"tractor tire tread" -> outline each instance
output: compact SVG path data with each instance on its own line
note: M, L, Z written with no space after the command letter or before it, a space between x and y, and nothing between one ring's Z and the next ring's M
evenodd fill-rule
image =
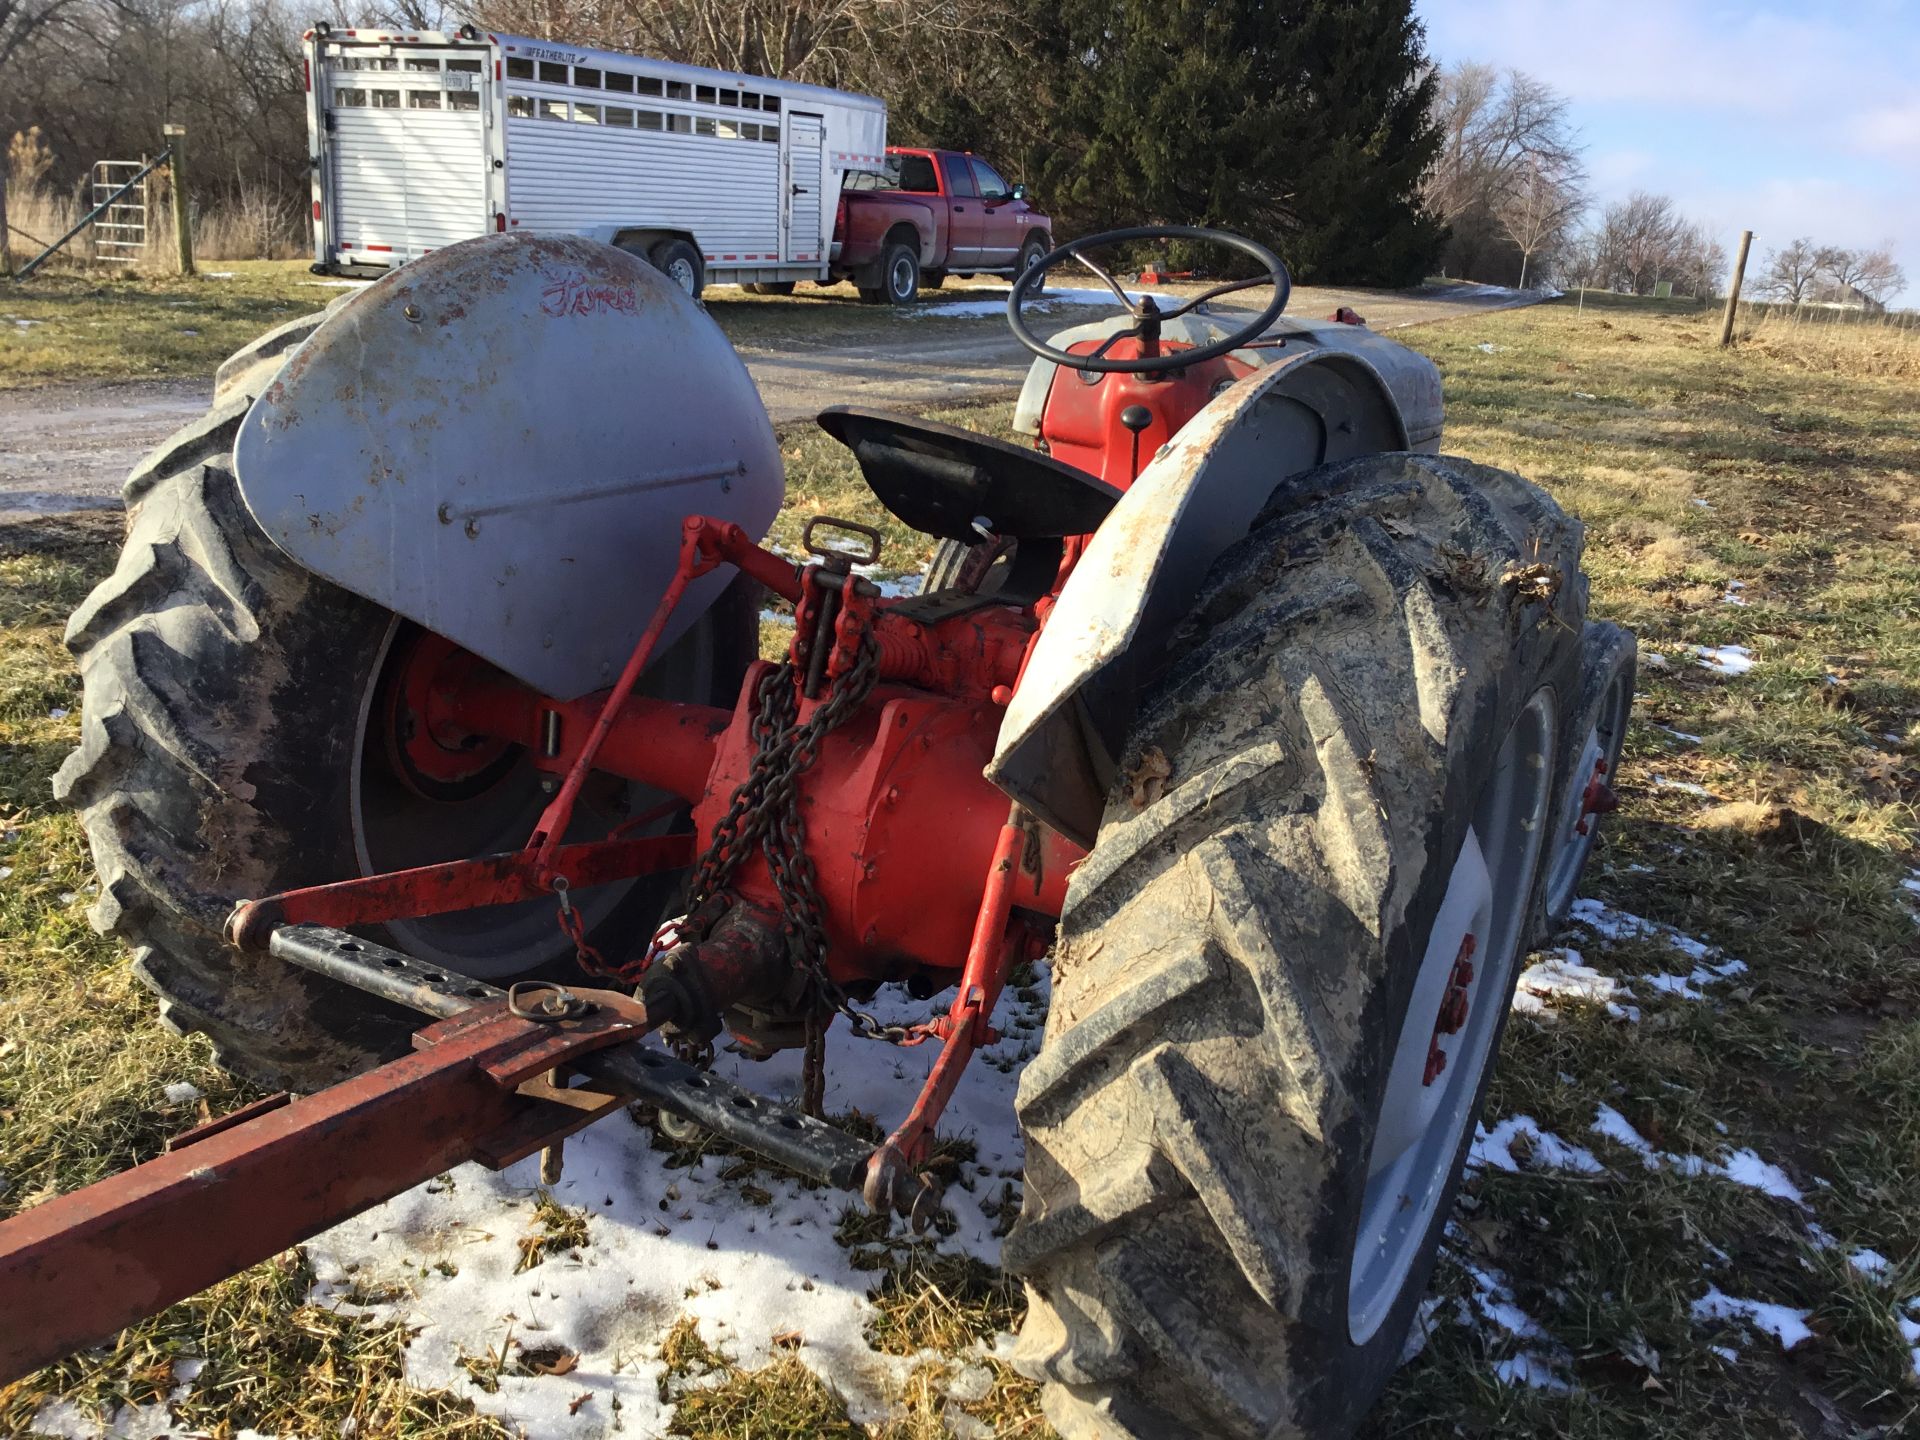
M1352 1377L1326 1374L1312 1335L1336 1271L1345 1341L1345 1257L1334 1234L1336 1165L1360 1126L1354 1096L1381 1041L1376 993L1396 928L1423 882L1433 812L1461 758L1483 753L1496 676L1525 672L1566 688L1585 595L1573 585L1542 602L1502 578L1534 561L1577 575L1581 529L1527 481L1458 459L1384 454L1324 467L1282 484L1248 536L1218 559L1134 720L1096 845L1071 881L1055 954L1053 998L1043 1047L1022 1076L1017 1104L1027 1143L1026 1202L1002 1258L1028 1282L1029 1308L1014 1363L1045 1386L1045 1414L1065 1437L1339 1435L1354 1422ZM1136 807L1126 779L1154 749L1172 765L1163 792Z

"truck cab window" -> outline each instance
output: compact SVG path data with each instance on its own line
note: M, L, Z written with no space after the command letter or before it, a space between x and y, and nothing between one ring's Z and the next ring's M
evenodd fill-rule
M899 158L898 188L904 191L920 193L937 193L939 189L931 157L919 155L906 155Z
M975 158L970 161L978 185L979 193L984 200L998 203L1011 198L1011 187L998 172L981 160Z
M980 193L966 157L962 156L944 156L943 163L945 168L949 195L955 199L976 197Z

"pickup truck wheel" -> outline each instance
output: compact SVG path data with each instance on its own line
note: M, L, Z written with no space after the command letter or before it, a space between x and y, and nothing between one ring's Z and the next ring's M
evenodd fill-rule
M1027 1282L1030 1305L1012 1361L1046 1386L1045 1414L1066 1438L1350 1436L1394 1370L1435 1261L1539 900L1559 722L1579 691L1580 526L1519 477L1451 458L1386 453L1318 468L1276 491L1252 533L1217 561L1127 737L1095 845L1068 887L1044 1043L1021 1077L1016 1103L1026 1143L1024 1208L1001 1259ZM1563 584L1529 591L1496 578L1536 562Z
M670 239L659 242L649 251L648 258L655 268L665 274L692 298L698 299L704 286L704 268L700 253L685 240Z
M1030 238L1023 247L1018 258L1016 277L1034 268L1047 253L1050 247L1044 237L1036 235ZM1038 294L1045 290L1045 276L1036 279L1029 293Z
M405 1049L420 1016L225 944L222 925L236 900L382 869L484 853L521 844L545 802L515 746L459 788L418 784L387 740L407 717L392 684L424 631L294 565L255 524L234 480L231 447L242 420L286 353L325 317L310 316L221 367L224 394L209 414L164 441L134 470L125 488L128 534L117 568L76 609L65 634L84 685L80 742L54 778L55 796L79 811L101 884L92 925L128 942L136 976L158 995L161 1020L176 1030L206 1032L222 1065L272 1088L314 1090ZM551 903L399 923L378 938L460 971L494 979L571 972L572 949L553 923ZM736 584L647 672L645 687L701 703L728 704L757 648L757 596ZM679 879L664 875L605 890L588 919L608 953L626 954L649 935ZM593 779L586 824L600 826L654 801Z
M884 302L896 306L910 305L917 299L921 281L921 272L917 254L911 246L897 241L887 246L883 255L881 273L883 283L881 293Z

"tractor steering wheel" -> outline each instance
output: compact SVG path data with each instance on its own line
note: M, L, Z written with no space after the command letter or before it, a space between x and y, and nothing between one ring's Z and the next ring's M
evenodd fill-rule
M1086 372L1158 374L1181 370L1240 348L1263 334L1285 309L1291 290L1291 277L1284 263L1263 245L1228 232L1189 226L1147 226L1103 232L1081 238L1044 255L1015 280L1008 303L1008 321L1013 334L1028 350L1055 364ZM1160 310L1153 295L1145 295L1136 303L1110 273L1084 256L1083 251L1128 242L1167 239L1205 241L1233 249L1253 258L1263 267L1265 274L1216 286L1170 310ZM1022 303L1049 269L1070 257L1094 274L1115 294L1135 322L1131 329L1109 337L1091 354L1077 355L1053 348L1030 332L1022 312ZM1157 352L1162 323L1194 311L1210 299L1266 284L1273 286L1274 299L1258 317L1224 338L1202 346L1164 353ZM1141 341L1149 352L1135 358L1105 358L1105 351L1127 334Z

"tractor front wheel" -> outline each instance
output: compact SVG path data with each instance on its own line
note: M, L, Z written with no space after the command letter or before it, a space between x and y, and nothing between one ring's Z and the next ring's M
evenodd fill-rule
M1539 901L1560 726L1579 698L1580 526L1520 478L1448 458L1382 454L1328 466L1283 484L1248 537L1218 561L1126 741L1095 849L1071 880L1043 1049L1023 1074L1017 1102L1027 1145L1025 1207L1003 1256L1029 1287L1016 1363L1046 1385L1046 1414L1066 1437L1348 1435L1392 1374L1436 1256Z
M223 924L237 900L370 873L520 847L547 799L520 748L501 744L456 772L410 765L404 676L421 648L446 643L296 566L255 524L236 486L230 450L244 414L286 356L324 318L316 314L259 340L221 368L213 411L164 442L135 469L125 488L129 533L117 568L77 609L66 632L84 685L81 742L56 775L55 794L80 810L101 884L93 925L130 943L137 975L158 994L162 1018L176 1029L207 1033L222 1064L270 1086L308 1091L403 1050L420 1017L224 943ZM530 903L392 925L381 937L434 963L496 982L531 974L565 974L574 950L557 929L552 904ZM757 645L756 597L737 585L652 667L642 686L663 697L729 705ZM679 877L660 876L598 891L589 918L610 954L645 941ZM595 776L571 838L594 838L660 800L652 793Z

